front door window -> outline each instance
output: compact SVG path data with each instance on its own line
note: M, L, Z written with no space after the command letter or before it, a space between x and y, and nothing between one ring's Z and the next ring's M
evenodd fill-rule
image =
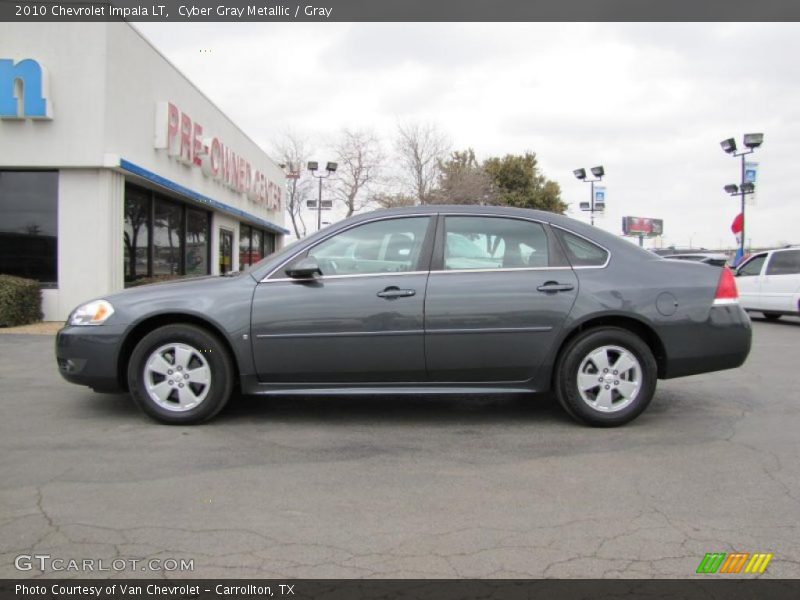
M429 222L430 217L407 217L368 223L345 231L319 244L308 252L308 256L316 258L323 275L356 275L407 272L416 270Z

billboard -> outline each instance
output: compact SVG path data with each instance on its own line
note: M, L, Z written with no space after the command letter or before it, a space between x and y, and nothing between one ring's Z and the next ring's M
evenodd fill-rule
M663 234L663 220L659 219L628 216L622 218L622 229L624 235L633 235L658 236Z

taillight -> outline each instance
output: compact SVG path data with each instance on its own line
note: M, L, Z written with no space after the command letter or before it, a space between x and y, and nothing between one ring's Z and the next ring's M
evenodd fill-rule
M731 270L726 266L721 269L721 273L714 299L714 305L720 305L738 303L738 291L736 285L735 278Z

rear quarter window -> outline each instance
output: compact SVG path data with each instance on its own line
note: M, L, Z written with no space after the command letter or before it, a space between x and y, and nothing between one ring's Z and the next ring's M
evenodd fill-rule
M766 275L775 275L800 274L800 249L796 250L791 250L775 252L772 255L767 266Z
M573 267L587 266L593 266L600 267L605 265L609 256L608 251L584 238L566 231L561 230L557 230L561 239L569 261Z

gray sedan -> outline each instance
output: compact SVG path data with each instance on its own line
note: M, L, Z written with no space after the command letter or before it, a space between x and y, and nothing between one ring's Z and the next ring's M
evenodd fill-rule
M738 303L735 281L729 270L661 258L611 234L560 215L522 209L491 207L430 206L374 212L345 220L285 248L235 276L211 277L140 287L94 300L75 309L56 339L58 368L66 380L100 390L127 389L146 414L165 423L187 424L209 420L221 410L235 390L247 395L425 393L531 393L553 391L568 414L584 423L601 426L621 425L637 417L653 399L657 380L741 366L750 352L750 321Z

